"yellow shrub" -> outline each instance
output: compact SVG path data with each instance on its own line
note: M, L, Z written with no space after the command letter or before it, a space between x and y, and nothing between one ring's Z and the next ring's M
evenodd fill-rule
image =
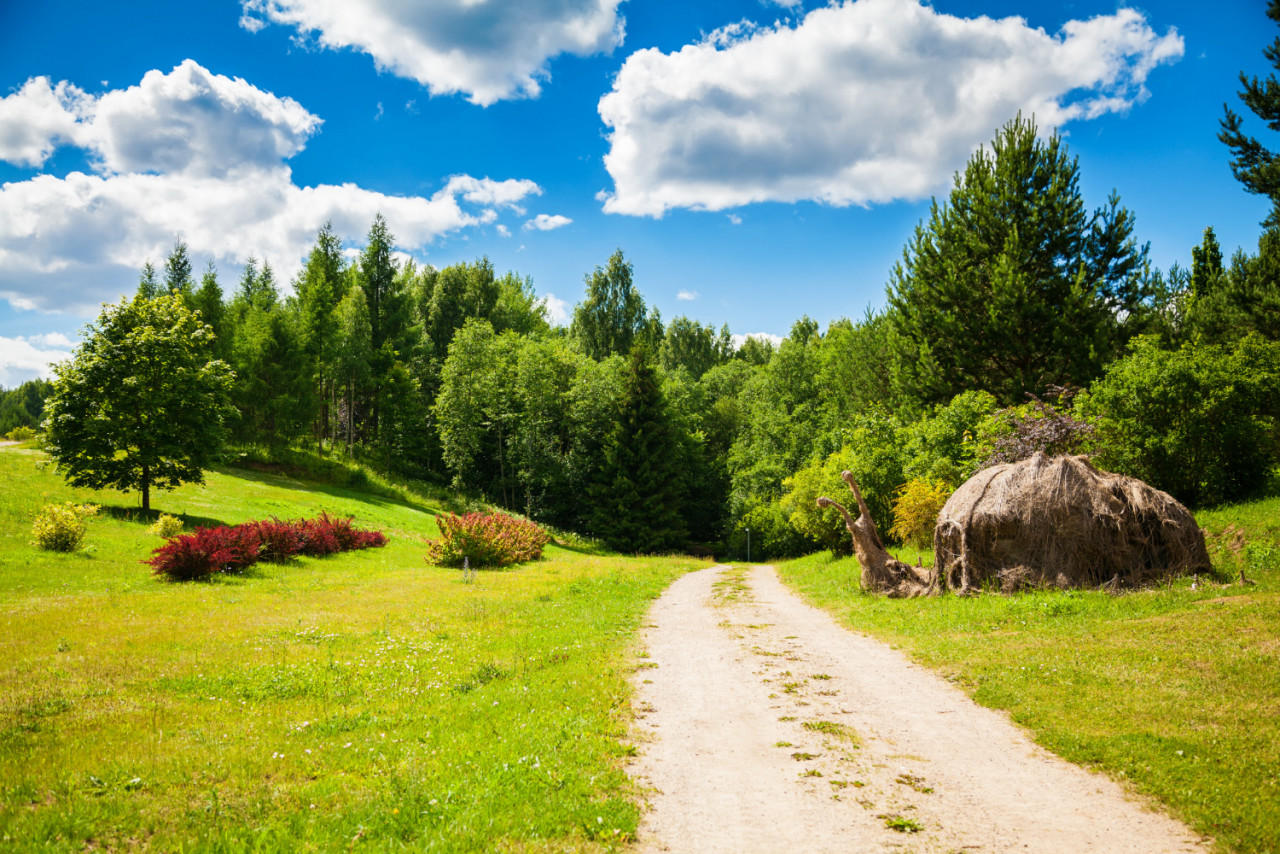
M898 489L893 502L894 523L891 529L891 536L902 541L924 548L932 542L933 533L938 515L953 491L949 486L942 482L923 479L913 479Z
M182 532L184 524L180 519L171 515L162 513L159 517L158 521L148 528L148 532L166 539L170 539Z
M45 550L68 552L74 551L81 545L85 532L85 519L96 514L99 509L97 505L87 504L78 505L72 502L65 502L61 504L50 504L45 506L37 516L33 526L34 544Z

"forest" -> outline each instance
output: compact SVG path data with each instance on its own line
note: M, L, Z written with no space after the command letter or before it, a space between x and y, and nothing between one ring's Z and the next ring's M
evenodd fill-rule
M707 551L728 556L775 557L849 547L839 516L814 504L818 494L841 490L840 471L853 471L877 520L893 540L927 539L936 509L974 470L1034 453L1089 453L1098 466L1140 478L1197 508L1276 490L1280 442L1280 216L1264 222L1256 252L1225 257L1210 226L1184 266L1155 270L1135 236L1136 219L1115 194L1091 211L1079 190L1079 168L1062 137L1041 135L1033 119L1017 116L972 157L911 236L888 279L885 307L821 325L802 316L778 347L683 317L666 320L645 302L634 268L620 249L585 276L585 293L567 328L551 326L531 280L514 271L499 274L487 257L439 268L396 259L394 236L381 215L371 224L363 247L345 248L326 224L285 296L272 268L251 259L228 295L212 262L198 278L180 239L160 267L144 266L134 301L174 295L209 328L205 356L231 368L229 447L274 453L294 445L354 457L401 475L446 486L542 523L595 537L625 552ZM37 426L52 384L36 381L2 394L0 416L4 430ZM1222 137L1238 155L1232 167L1250 190L1249 141L1229 110Z

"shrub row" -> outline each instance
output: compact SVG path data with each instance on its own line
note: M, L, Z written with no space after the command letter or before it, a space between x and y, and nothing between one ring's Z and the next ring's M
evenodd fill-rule
M315 519L253 521L238 525L196 529L191 533L174 536L143 562L153 567L154 574L167 576L171 580L191 580L209 576L218 572L239 572L259 561L282 562L299 555L316 557L345 551L386 545L386 537L381 532L356 529L352 523L352 517L332 517L323 513Z
M427 543L427 562L440 566L459 567L468 559L470 567L500 567L539 558L550 536L536 523L501 514L485 514L473 512L462 516L452 514L436 517L442 536Z

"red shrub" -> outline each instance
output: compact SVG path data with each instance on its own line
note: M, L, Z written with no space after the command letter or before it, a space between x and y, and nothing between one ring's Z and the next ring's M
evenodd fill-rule
M549 540L549 535L535 523L500 514L470 513L460 517L452 514L436 517L442 537L427 542L427 560L436 565L458 567L467 559L471 567L504 566L536 559L541 556L543 548Z
M152 566L155 573L168 576L172 580L189 580L208 576L216 572L238 572L258 561L259 542L256 530L249 526L221 527L215 528L198 528L189 534L178 535L154 551L152 557L144 562Z
M172 580L188 580L205 577L218 572L238 572L258 561L283 562L296 555L319 556L345 551L385 545L387 539L381 532L356 529L352 524L352 517L335 518L323 513L318 518L309 520L283 521L273 517L270 521L254 521L235 526L221 526L214 528L198 528L190 534L178 535L159 548L144 562L152 566L156 574L165 575Z
M315 557L341 552L341 547L330 526L323 523L319 520L301 520L297 523L300 542L299 554Z
M277 563L282 563L300 553L302 544L300 529L302 522L283 522L274 517L269 521L250 522L237 527L254 529L260 544L258 556L259 560Z

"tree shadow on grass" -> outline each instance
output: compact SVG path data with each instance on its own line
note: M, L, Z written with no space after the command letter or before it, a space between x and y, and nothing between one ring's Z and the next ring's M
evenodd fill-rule
M288 474L262 471L238 467L216 467L216 471L225 476L262 484L356 501L376 507L400 507L435 516L442 512L439 508L432 507L420 502L397 497L391 497L368 492L358 488L337 486L296 479Z
M135 506L113 505L99 505L99 513L117 520L149 526L157 521L163 510L155 509L144 511L139 507ZM184 532L189 532L197 527L216 527L228 524L222 520L209 517L197 516L185 514L169 514L174 515L184 523Z

